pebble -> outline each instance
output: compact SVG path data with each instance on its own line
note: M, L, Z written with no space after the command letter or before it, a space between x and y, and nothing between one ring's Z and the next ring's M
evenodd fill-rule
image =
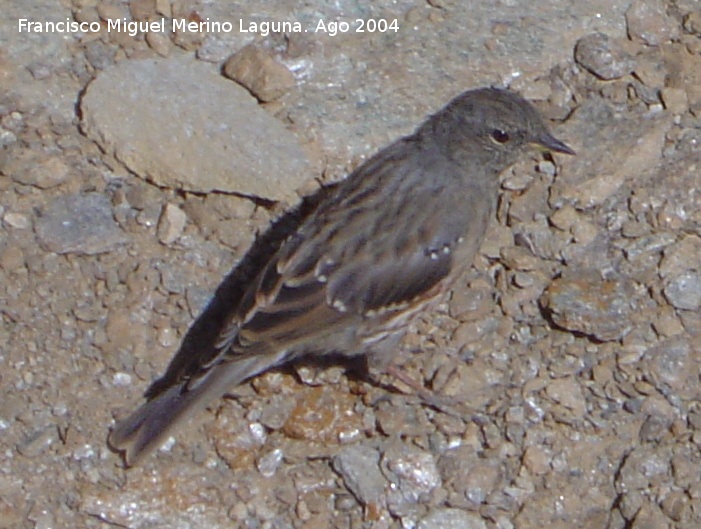
M523 172L525 173L521 173L513 174L505 178L502 184L503 189L511 191L521 191L526 189L533 180L533 175Z
M171 245L181 237L187 223L187 216L184 211L174 204L169 203L164 206L158 223L157 232L158 239L162 244Z
M677 522L681 521L685 515L684 511L688 510L690 506L685 492L676 490L678 491L671 491L662 501L660 506L665 515Z
M525 450L523 457L523 463L525 468L534 475L545 475L550 469L553 456L550 450L544 447L534 446L530 446Z
M683 27L688 33L693 34L697 36L701 36L701 11L692 11L685 16L683 22Z
M205 208L220 214L225 219L249 219L254 215L256 208L255 203L251 200L246 198L233 195L229 195L218 193L214 193L206 196L203 204Z
M563 249L570 242L571 238L569 234L551 230L546 219L540 218L533 221L520 224L515 229L516 233L515 237L521 241L527 247L539 258L553 260L560 260Z
M129 6L130 14L134 20L141 21L147 20L152 17L155 17L157 9L155 0L129 0Z
M241 427L240 421L236 421L227 414L220 414L214 424L210 423L205 425L206 431L216 446L217 453L226 463L230 467L237 472L243 472L255 467L257 452L265 444L265 437L261 440L251 431Z
M58 186L67 180L69 176L70 170L67 164L57 155L47 155L30 151L22 151L20 154L11 156L8 161L2 168L2 172L14 181L24 185L29 185L37 187L41 189L48 189Z
M141 225L148 228L156 227L161 217L162 207L157 203L152 203L147 205L141 210L140 210L136 216L136 222Z
M4 147L9 146L13 144L17 141L17 136L13 132L0 128L0 147Z
M453 291L449 306L450 316L460 321L464 321L478 319L487 315L492 309L492 290L489 285L483 282L478 283L474 282L467 288L458 288Z
M206 35L206 32L192 31L178 27L175 30L173 34L173 42L179 47L188 52L194 52L201 47ZM175 14L175 18L179 18L179 16Z
M631 261L647 253L657 252L668 246L674 242L676 238L674 234L666 232L661 232L643 236L632 240L628 243L622 244L622 248L626 257Z
M661 98L665 108L673 114L681 114L686 112L689 107L687 93L685 89L682 88L666 87L661 90Z
M379 466L380 454L376 449L362 445L351 445L343 448L333 459L333 468L341 477L349 490L362 505L380 504L384 495L387 481L380 471Z
M636 514L634 519L630 525L630 529L667 529L671 527L669 523L670 521L664 514L656 504L644 503Z
M3 248L0 246L0 268L11 271L17 270L24 267L25 263L25 258L23 250L20 246L13 244L9 244Z
M114 221L110 200L107 196L97 193L62 195L50 201L43 213L36 221L35 229L38 241L45 250L60 254L73 253L91 255L112 251L119 246L128 243L129 239Z
M165 348L171 348L175 346L178 342L177 338L177 334L173 328L169 326L160 327L157 332L157 338L159 345Z
M701 275L696 270L690 270L668 280L664 287L664 294L667 299L675 308L695 311L701 309Z
M18 452L22 455L28 458L34 458L39 456L45 452L48 448L58 441L58 431L55 425L50 425L33 432L26 437L17 447Z
M536 269L539 261L530 251L525 248L518 246L510 246L502 249L500 257L503 264L509 269L523 271L528 271Z
M89 24L95 22L100 22L100 17L97 10L96 6L92 5L93 6L87 6L81 7L76 10L74 14L74 18L77 22Z
M114 44L107 43L100 40L94 40L86 45L84 49L85 56L87 60L94 69L100 71L104 70L115 64L115 61L118 47Z
M275 449L260 457L256 462L256 466L258 470L264 477L269 478L275 475L276 472L283 460L283 451L280 449Z
M268 102L278 99L295 86L295 79L291 72L282 64L275 60L269 52L254 45L249 45L230 57L224 65L223 70L224 75L240 84L250 91L259 101Z
M666 3L662 0L634 0L626 12L625 16L627 25L628 33L631 38L641 41L651 46L658 46L668 41L678 38L679 34L679 28L666 13Z
M594 241L599 233L598 227L594 223L582 220L572 226L571 231L575 242L580 245L586 246Z
M329 390L330 386L316 386L299 393L296 404L282 429L284 434L294 439L319 442L340 442L345 436L350 435L361 427L361 417L354 413L352 396L346 393L340 393Z
M295 191L308 177L306 171L308 160L296 139L280 122L261 109L247 91L221 77L210 65L184 57L123 61L99 74L89 85L81 102L83 131L107 152L112 153L134 173L163 187L199 192L222 191L277 200L297 200Z
M638 83L634 83L636 95L648 104L659 103L659 92L665 84L665 80L669 74L669 72L665 65L664 57L658 48L645 49L636 59L636 63L634 72L636 78L643 82L643 87Z
M132 380L132 376L130 374L122 372L118 372L113 375L112 382L114 386L119 387L127 387L131 384Z
M146 33L145 39L150 48L162 57L168 57L170 54L173 46L171 40L168 35L158 32L150 31Z
M24 214L16 212L8 211L3 215L3 223L8 226L15 229L27 229L31 227L31 222L28 216Z
M667 278L679 275L686 272L690 269L696 269L701 267L701 237L693 234L688 234L676 243L667 245L664 249L663 256L659 266L659 275L663 278Z
M170 0L155 0L156 8L156 12L167 17L172 17L172 8Z
M377 424L380 431L389 436L397 435L410 436L419 436L429 428L428 422L423 409L412 406L387 402L383 402L378 405L375 413Z
M536 168L538 172L552 178L557 174L557 167L552 161L546 160L540 160Z
M581 220L581 216L571 204L565 204L551 215L549 219L553 226L563 231L568 231Z
M433 509L430 514L421 519L417 525L417 529L487 529L487 525L479 515L470 513L460 509L450 508Z
M487 497L494 493L503 478L501 466L498 462L482 459L476 454L476 447L464 444L442 454L439 460L439 467L444 487L452 492L452 504L467 508L473 508L484 503Z
M602 33L594 33L583 37L578 40L575 47L575 60L586 69L601 79L606 80L618 79L632 72L635 64L634 58L624 50L622 46Z
M561 405L577 419L581 419L584 415L586 411L586 401L582 392L581 388L574 378L566 377L549 381L545 388L547 397Z
M625 221L621 227L621 233L624 237L633 239L645 236L650 234L650 230L651 226L647 223L643 221L633 221L629 220Z
M428 494L441 484L441 478L434 457L430 452L424 451L407 444L401 443L390 447L382 456L381 469L386 478L396 487L394 490L400 493L400 503L407 503L411 504L419 502L423 496Z
M673 308L669 306L664 306L659 310L657 320L652 324L656 332L662 337L669 337L683 333L684 328L679 318Z
M651 481L659 479L670 471L670 461L665 456L664 451L660 450L655 450L650 446L639 446L632 451L625 460L619 472L617 483L617 488L624 490L644 490L649 486Z
M189 311L192 317L196 317L208 304L212 298L212 293L210 289L194 285L187 288L185 294Z
M674 337L662 341L646 350L643 359L643 366L646 376L659 391L666 392L671 388L672 392L680 397L693 399L695 390L693 381L699 366L699 362L690 345L683 337Z
M574 274L567 274L553 281L541 299L541 305L557 325L565 329L590 335L602 341L618 340L627 334L632 327L631 316L633 312L631 305L632 286L629 281L621 277L602 279L598 271L590 270L582 270Z
M127 17L129 14L125 5L118 5L102 1L97 4L97 11L101 19L105 21L122 19Z
M259 420L265 427L271 430L278 430L282 428L287 421L296 403L286 395L277 394L272 396L263 408Z
M561 171L550 189L550 205L556 209L570 203L580 210L599 206L612 199L627 181L634 180L651 171L660 164L662 151L666 142L665 137L671 126L671 116L666 113L644 119L637 117L614 119L615 111L608 102L601 100L590 100L583 103L569 121L580 131L580 144L575 146L582 152L597 151L597 156L577 156L566 159L567 171ZM615 142L617 148L602 151L600 146Z
M542 176L531 183L525 191L514 197L509 205L508 216L510 224L520 221L529 221L533 220L545 210L547 206L546 202L548 191L550 184L547 177Z

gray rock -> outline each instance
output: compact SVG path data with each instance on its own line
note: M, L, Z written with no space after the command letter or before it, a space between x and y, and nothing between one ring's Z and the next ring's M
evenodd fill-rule
M577 132L578 141L576 145L578 152L596 152L598 156L576 156L567 160L568 169L559 174L551 188L550 205L556 208L567 202L579 209L585 209L599 206L612 199L627 181L637 180L654 172L662 161L662 151L665 145L665 137L673 122L667 114L644 116L623 116L617 113L612 105L603 99L593 98L580 105L567 123ZM600 145L615 145L616 149L602 149Z
M258 470L264 477L269 478L275 475L276 472L282 462L283 456L283 450L277 448L260 457L256 462L256 466Z
M208 304L212 297L211 289L194 285L186 289L186 298L190 314L194 317L198 315Z
M698 310L701 306L701 277L698 272L689 270L670 280L664 287L664 294L667 299L675 308L689 310Z
M442 481L435 459L431 453L403 443L398 443L393 445L383 454L381 466L383 472L389 481L394 485L388 495L388 508L394 516L400 517L412 514L416 505L425 501L433 490L441 485Z
M575 60L582 66L601 79L610 80L622 77L630 73L635 65L634 59L618 44L603 33L594 33L581 38L575 46Z
M66 181L70 175L70 169L66 163L57 155L47 154L28 150L20 152L17 156L11 156L1 169L2 173L9 177L14 181L24 185L29 185L44 189L48 189L59 185Z
M182 235L187 222L187 216L185 212L174 204L168 204L164 205L159 221L157 229L157 234L160 242L166 245L172 244Z
M42 216L37 219L35 227L38 242L45 250L61 254L74 253L91 255L107 252L130 241L118 226L113 217L111 204L107 196L96 193L86 193L61 196L53 200L47 207Z
M9 211L3 215L3 223L8 226L15 229L26 229L31 226L31 222L29 218L25 215L21 213Z
M445 509L435 510L421 520L418 524L417 529L486 529L486 523L477 515L459 509L449 508L443 508Z
M657 451L649 447L636 447L625 459L616 480L616 488L621 492L625 491L644 490L650 486L650 482L660 478L671 471L669 459L661 449Z
M276 200L291 199L295 190L310 176L305 173L307 159L295 138L280 123L258 107L255 100L242 88L216 74L212 67L201 62L182 58L125 61L101 73L89 86L81 103L84 132L139 176L165 187L200 192L218 191L233 192Z
M658 252L660 250L665 248L674 242L675 238L674 234L667 232L661 232L636 238L631 241L621 245L626 256L630 261L646 253Z
M631 299L633 291L633 287L630 281L621 277L604 279L594 270L581 270L576 273L567 274L553 282L541 299L541 304L557 325L565 329L591 335L602 341L616 340L626 335L632 327L631 317L632 313Z
M288 419L296 404L295 399L290 399L288 395L273 395L266 403L261 412L259 420L265 427L271 430L278 430L282 428Z
M280 98L295 85L295 79L291 72L282 64L276 60L267 50L253 46L247 46L229 58L224 65L223 70L224 75L242 85L261 101L268 102Z
M379 468L379 453L371 447L359 445L352 445L345 448L334 458L333 465L334 470L341 476L346 486L361 504L366 505L373 503L379 503L384 494L385 487L387 483Z
M683 26L686 32L693 34L697 36L701 36L701 11L694 11L685 16Z
M661 0L634 0L626 12L626 20L628 33L631 38L639 40L651 46L656 46L679 36L679 28L666 13L666 3Z
M664 248L663 258L659 266L659 273L662 278L667 278L679 275L691 268L701 267L701 237L691 234L683 237L677 244L669 245ZM670 233L666 235L674 242L674 234Z
M475 508L484 503L487 499L498 487L503 477L503 472L499 461L481 458L470 445L465 445L446 451L441 456L438 464L444 487L454 493L451 505L455 507L466 507Z
M58 432L56 426L50 425L30 433L18 446L17 449L19 453L28 458L33 458L39 456L47 450L52 445L58 441Z

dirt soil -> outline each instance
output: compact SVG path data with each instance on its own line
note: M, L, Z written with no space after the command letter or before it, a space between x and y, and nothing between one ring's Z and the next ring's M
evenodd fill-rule
M515 2L464 3L454 0L356 2L311 0L293 8L274 0L250 4L156 0L22 0L7 6L0 34L0 527L248 528L690 529L701 527L701 12L695 0L640 0L599 3L556 0L533 7ZM322 184L338 180L370 154L407 132L461 91L483 85L507 86L534 101L557 135L578 151L576 157L534 155L503 174L498 212L473 267L444 304L413 326L399 353L399 363L431 391L457 404L445 411L425 406L411 389L391 377L374 386L345 366L299 366L261 375L215 403L141 465L128 470L105 443L110 427L133 409L182 346L193 352L214 326L205 309L224 279L269 226ZM152 85L164 102L160 109L119 106L147 82L137 76L116 79L117 89L87 93L128 62L148 60L177 67L183 80ZM233 31L108 31L109 21L160 21L232 21ZM269 175L285 181L294 190L251 197L245 181ZM22 31L21 21L83 22L97 31ZM201 171L230 160L233 185L202 187ZM397 20L397 30L356 33L358 20ZM284 21L310 30L267 33L264 23ZM167 180L179 151L187 153L189 171ZM271 150L282 144L293 153L298 182L284 180L293 160ZM314 31L319 22L348 21L349 32ZM228 97L243 109L226 124ZM195 143L168 141L187 132ZM260 161L253 178L244 165ZM202 130L184 127L198 119Z

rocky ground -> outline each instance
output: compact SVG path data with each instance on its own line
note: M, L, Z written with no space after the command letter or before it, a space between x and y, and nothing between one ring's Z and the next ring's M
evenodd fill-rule
M686 529L701 527L701 354L701 10L694 0L541 3L432 1L308 2L294 10L275 0L249 4L155 0L23 0L6 5L0 33L0 388L0 527L281 528ZM528 159L504 174L499 210L474 267L435 314L426 314L405 340L399 361L432 391L461 402L456 415L427 408L401 383L387 378L387 388L373 386L336 366L320 371L306 367L262 375L214 405L141 466L127 470L105 443L110 426L136 406L149 384L162 374L184 338L208 331L205 323L191 328L224 278L271 222L321 184L341 178L364 158L414 127L460 91L488 84L512 87L534 101L578 156ZM319 20L397 19L398 32L253 34L239 31L239 18L248 23L290 21L314 29ZM232 33L107 31L108 20L153 21L163 19L233 21ZM101 31L56 33L19 32L18 20L95 22Z

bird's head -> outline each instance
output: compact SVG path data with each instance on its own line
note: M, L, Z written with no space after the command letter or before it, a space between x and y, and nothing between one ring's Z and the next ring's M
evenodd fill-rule
M500 171L513 164L526 149L535 148L542 151L569 154L576 154L571 148L550 133L542 118L532 104L517 94L507 90L492 88L483 88L467 91L457 97L438 113L427 124L433 123L432 133L443 138L437 143L447 146L449 155L459 160L463 159L475 163L486 164L496 171Z

